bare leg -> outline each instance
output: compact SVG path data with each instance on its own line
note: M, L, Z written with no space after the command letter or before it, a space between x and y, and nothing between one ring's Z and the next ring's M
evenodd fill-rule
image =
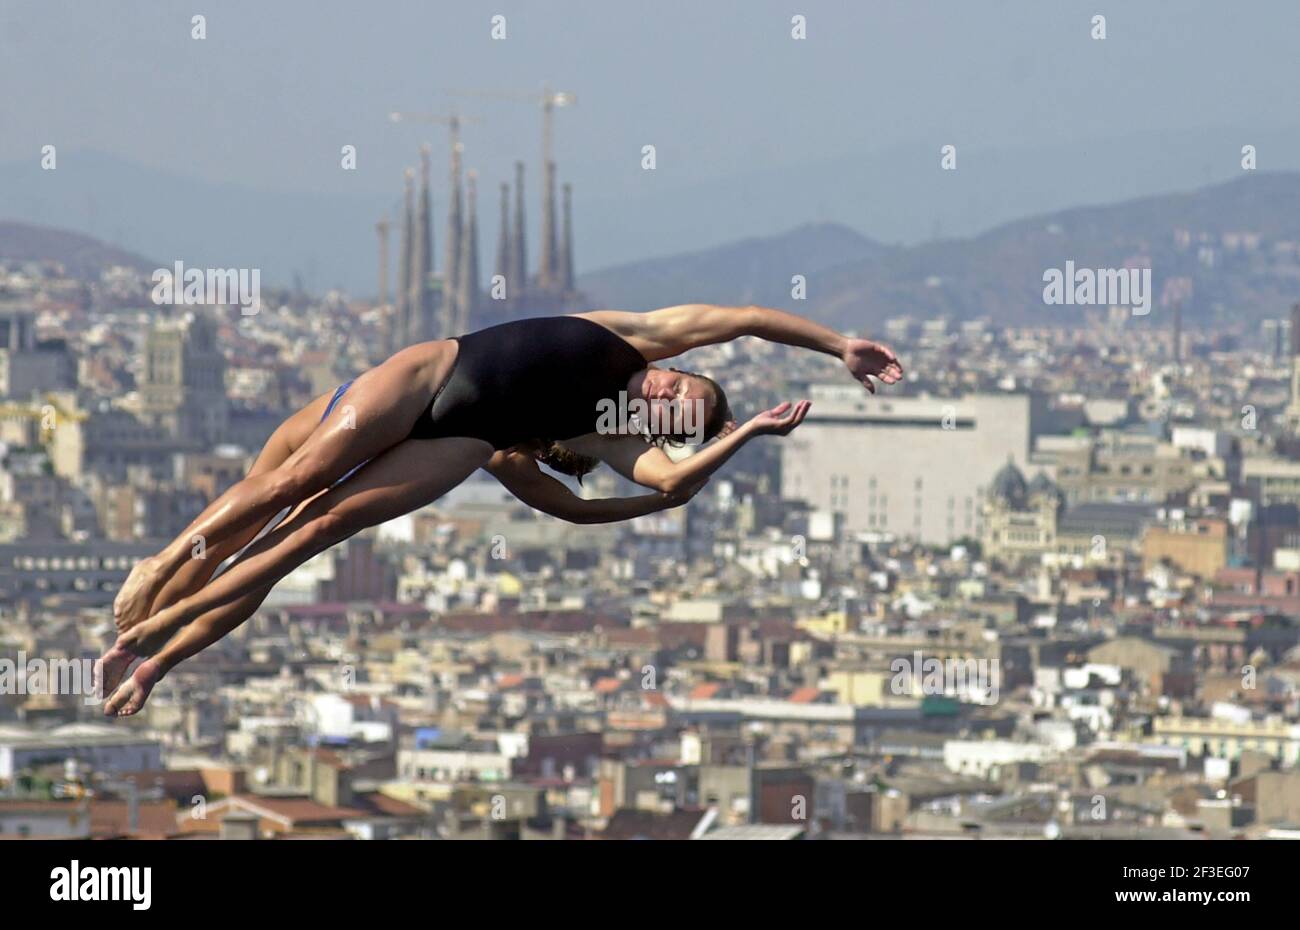
M150 659L171 641L175 644L180 661L222 638L254 614L274 586L268 586L206 613L188 626L174 627L160 627L147 621L120 635L109 651L95 666L96 694L113 696L105 711L106 715L112 715L110 708L121 708L124 702L134 708L129 713L138 712L156 682L167 670ZM282 526L297 519L307 504L303 503L282 521ZM145 660L125 683L121 679L137 659ZM216 559L215 566L224 561L223 557Z
M150 614L203 587L224 561L248 544L275 514L270 514L267 519L247 527L207 551L202 559L188 558L162 585L149 607ZM303 446L320 423L333 392L319 396L285 420L268 439L248 473L248 477L266 474L284 464L295 451Z
M254 539L264 524L247 527L226 541L208 550L202 559L188 559L161 587L149 606L149 612L153 613L200 589L211 577L220 565ZM285 420L268 439L250 470L249 475L263 474L281 465L297 449L301 447L320 422L332 395L322 394ZM97 694L108 695L115 690L132 663L157 651L166 641L165 637L160 640L138 642L132 650L119 640L100 659L93 670Z
M308 559L361 530L397 517L439 498L487 461L493 451L488 443L467 437L431 440L406 440L366 465L349 479L306 504L301 513L250 547L230 570L195 594L185 598L124 634L118 641L132 652L143 651L143 644L169 636L184 623L196 621L147 660L118 689L106 705L106 716L136 714L154 685L173 665L219 639L249 616L276 582Z
M218 546L248 527L259 525L281 510L318 494L356 466L376 456L404 438L450 370L458 346L452 341L419 344L404 350L355 379L344 400L280 466L246 477L214 501L188 528L158 554L136 564L113 604L116 626L121 632L144 620L155 597L172 573L178 571L188 560L196 540L201 540L206 548Z
M205 614L182 630L163 646L149 643L159 637L145 637L131 647L148 656L132 675L115 688L105 706L105 716L130 716L142 709L153 687L171 667L219 640L241 624L255 613L272 589L269 585ZM163 631L161 638L165 640L170 633ZM134 660L136 653L129 653Z
M177 632L178 628L150 627L147 621L119 635L113 645L94 665L95 694L110 695L117 689L130 666L139 659L147 659L162 649ZM204 615L201 619L222 626L222 630L212 641L224 635L252 615L271 589L269 585L254 597L249 596ZM196 592L229 556L236 554L242 546L232 546L230 552L209 554L212 561L210 567L198 578L196 587L188 591L177 591L168 603L172 603ZM288 523L300 513L305 504L300 506L281 523Z

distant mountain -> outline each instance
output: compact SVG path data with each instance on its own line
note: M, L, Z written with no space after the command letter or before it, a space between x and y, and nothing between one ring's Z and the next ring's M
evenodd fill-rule
M561 179L574 182L575 260L585 274L655 255L700 251L747 236L775 237L802 222L838 223L883 242L911 244L978 235L1010 221L1088 203L1116 202L1190 189L1240 176L1238 139L1255 144L1269 170L1300 170L1300 125L1269 130L1252 124L1183 130L1145 129L1086 141L1048 138L1033 146L922 136L879 150L823 154L792 145L783 163L751 167L742 156L706 175L642 170L635 159L626 165L603 150L571 152L561 160ZM339 172L334 153L317 153L331 168L323 183L318 162L295 189L263 189L238 181L187 176L185 164L163 169L92 150L59 147L57 170L43 171L36 156L0 164L0 219L73 229L169 264L179 259L195 267L258 267L264 285L291 286L297 279L311 293L339 286L359 296L373 295L377 281L375 224L384 212L396 222L401 214L400 166L385 157L362 157L356 171ZM495 197L480 199L480 250L486 270L492 268L497 236ZM537 165L529 163L526 190L531 256L537 256L541 214ZM444 163L435 161L433 198L435 239L442 242L447 204ZM960 142L959 170L940 170L940 147ZM809 285L809 299L827 294ZM399 252L394 234L390 257Z
M1243 178L1192 192L1147 197L1110 205L1069 209L1014 221L970 238L941 240L908 247L885 247L836 224L806 225L781 236L744 240L724 247L624 265L583 276L579 284L601 305L641 308L687 301L767 303L792 309L845 329L872 327L891 316L971 318L985 316L1002 325L1075 323L1089 307L1044 305L1043 274L1048 268L1109 268L1148 264L1152 270L1152 308L1146 323L1165 325L1158 298L1168 278L1192 278L1194 293L1183 309L1187 323L1283 315L1300 294L1300 256L1279 254L1277 243L1300 243L1300 173L1252 173ZM792 302L789 281L794 273L807 276L807 303ZM1256 234L1260 244L1253 249L1225 243L1224 236L1235 233Z
M969 239L941 241L893 251L875 259L841 265L827 271L809 291L810 303L819 317L847 328L875 323L895 314L927 318L945 314L960 320L985 315L1005 325L1078 321L1086 308L1043 304L1043 272L1072 260L1077 268L1123 267L1126 262L1149 263L1152 270L1153 305L1149 323L1160 323L1159 295L1168 278L1191 277L1195 291L1183 310L1188 322L1279 316L1300 296L1300 268L1294 255L1288 259L1275 253L1276 242L1300 243L1300 173L1251 174L1241 179L1192 192L1143 198L1112 205L1075 208L1012 222ZM1229 233L1258 234L1259 248L1234 248L1223 241Z
M59 151L57 170L42 171L36 159L0 165L0 218L56 227L73 228L158 259L151 267L168 267L178 260L195 267L240 267L261 269L263 285L289 285L299 278L306 290L319 293L338 286L365 295L374 293L376 242L374 224L387 205L384 200L361 188L367 178L354 178L356 189L341 193L267 192L232 184L216 183L150 168L95 151Z
M1171 277L1190 277L1194 291L1183 312L1188 324L1282 316L1300 296L1300 257L1288 250L1300 241L1300 172L1250 173L1239 179L1193 191L1062 210L1008 223L968 238L945 239L907 247L884 245L835 222L807 224L778 235L748 238L716 247L614 266L579 276L593 306L646 308L688 301L769 304L792 309L844 329L875 328L889 316L932 318L943 314L957 320L986 316L999 325L1076 323L1089 308L1043 304L1043 272L1072 260L1077 268L1121 268L1127 263L1151 265L1153 309L1142 325L1167 325L1157 299ZM203 221L178 222L173 245L149 260L86 236L42 226L0 221L0 258L57 258L79 276L94 278L105 264L125 264L146 271L182 260L188 264L261 267L268 253L293 247L294 235L286 226L246 224L249 234L235 241L217 233L206 215ZM295 230L316 230L327 224L320 204L285 218ZM791 300L793 275L807 278L807 300ZM179 190L169 190L156 203L185 203ZM238 199L227 207L234 216L254 204ZM1257 247L1248 240L1226 241L1232 233L1258 237ZM307 272L303 284L311 291L323 283ZM338 241L339 256L363 244ZM355 228L364 228L359 195Z
M838 223L806 224L778 236L749 238L715 248L615 266L580 277L579 285L595 306L641 309L684 302L749 303L783 305L791 302L792 276L799 274L809 278L838 265L872 263L891 250Z
M0 260L31 261L53 260L61 263L69 275L82 280L97 280L101 271L113 265L125 266L147 273L159 267L158 263L85 235L65 230L14 222L0 221Z

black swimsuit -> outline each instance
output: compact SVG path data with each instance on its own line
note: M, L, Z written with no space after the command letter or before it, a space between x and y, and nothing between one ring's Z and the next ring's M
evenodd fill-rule
M505 323L459 337L459 351L449 375L411 431L408 438L421 439L460 436L488 440L497 451L533 439L564 440L595 432L602 400L618 402L632 375L649 364L637 349L605 327L584 318L563 316L527 319Z

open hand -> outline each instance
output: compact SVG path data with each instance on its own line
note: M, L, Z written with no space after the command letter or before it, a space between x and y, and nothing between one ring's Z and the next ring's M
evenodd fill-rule
M870 392L874 394L876 389L870 378L875 377L885 384L897 383L903 377L903 369L895 353L885 345L864 339L850 339L844 351L843 361L855 378Z
M796 403L784 402L773 408L757 415L749 421L749 426L756 433L786 436L803 421L811 405L810 401L803 400Z

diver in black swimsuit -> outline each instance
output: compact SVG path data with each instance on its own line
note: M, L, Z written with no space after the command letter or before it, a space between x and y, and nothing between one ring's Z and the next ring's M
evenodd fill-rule
M562 440L593 432L599 400L617 398L619 391L626 391L630 378L650 364L631 344L602 325L580 317L553 317L513 321L456 338L459 348L452 371L408 436L414 439L467 436L484 439L498 451L538 437ZM562 383L565 402L556 403L551 393Z
M891 385L903 376L894 352L871 340L850 338L778 309L690 304L644 313L609 311L515 321L452 339L413 345L295 414L274 435L248 476L212 503L177 539L155 556L138 563L113 604L119 639L99 665L109 716L136 713L157 680L178 662L213 642L252 614L273 585L301 563L368 526L377 525L434 501L482 466L529 506L578 523L622 520L683 503L746 441L763 434L786 435L805 418L808 402L782 404L736 426L721 387L704 376L652 364L693 348L749 335L836 356L865 388L874 393L873 377ZM578 477L602 461L653 493L631 498L585 501L538 467L539 462ZM679 462L667 456L661 445L688 437L710 443ZM214 579L217 566L231 557L235 563ZM128 665L141 656L146 659L124 680ZM290 514L276 526L270 522L285 509ZM204 555L196 566L196 539Z

